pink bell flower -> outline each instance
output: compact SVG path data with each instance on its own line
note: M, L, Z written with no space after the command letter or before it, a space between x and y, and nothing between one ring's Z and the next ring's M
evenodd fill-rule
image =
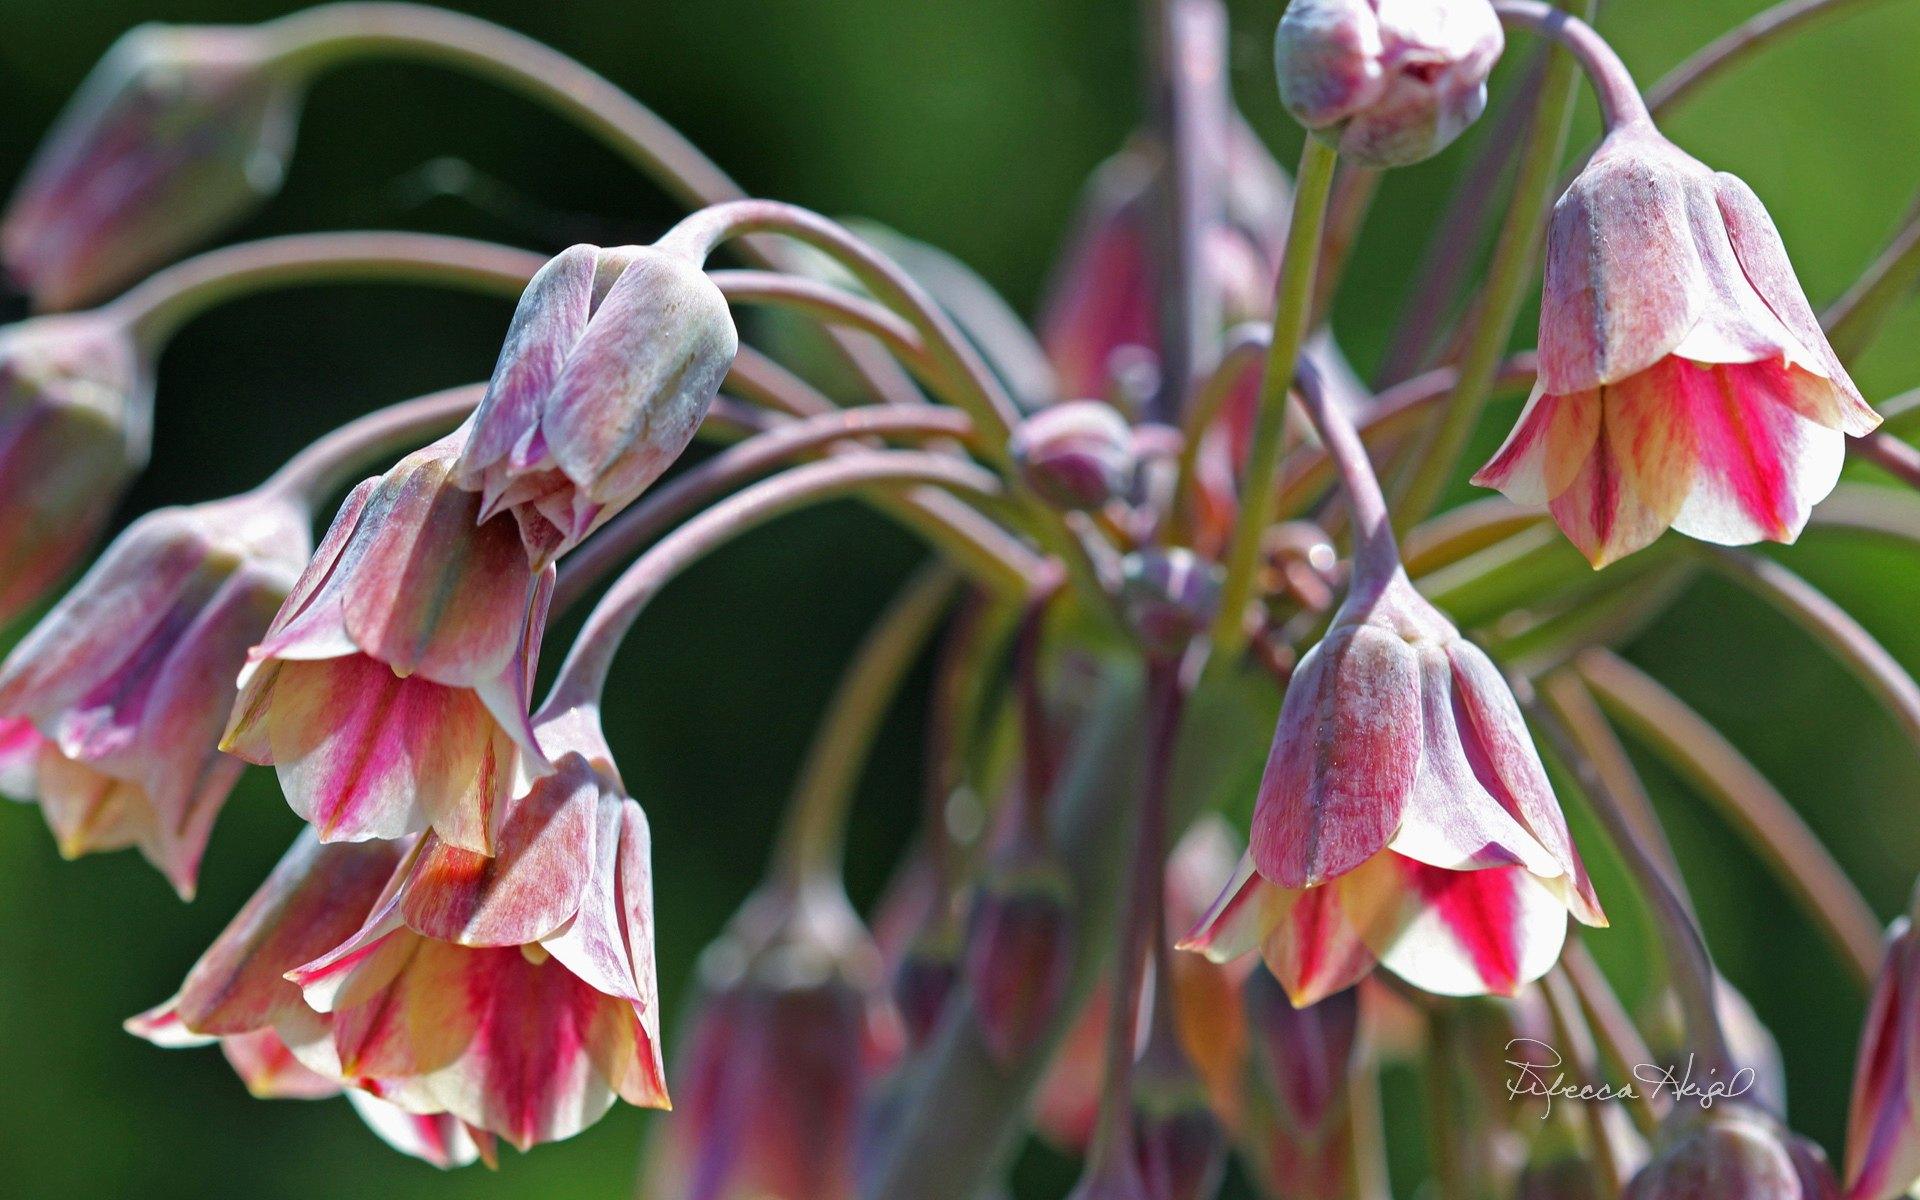
M494 857L486 857L427 833L363 926L332 949L286 972L312 1009L329 1017L328 1041L343 1079L412 1113L446 1112L521 1149L570 1137L601 1118L617 1097L642 1107L669 1107L659 1048L649 831L643 811L623 791L594 718L572 710L543 721L538 733L556 769L506 806Z
M9 620L40 599L75 567L96 539L127 486L148 460L153 384L146 358L121 325L95 313L35 318L0 329L0 560L8 565L0 586L0 620Z
M1474 480L1526 505L1543 505L1597 568L1651 543L1669 526L1690 537L1725 545L1794 540L1840 476L1847 435L1862 436L1880 424L1835 354L1805 297L1772 221L1751 189L1732 175L1713 172L1665 140L1646 122L1631 122L1613 132L1555 207L1549 236L1539 340L1539 381L1514 431Z
M21 785L39 802L65 856L135 845L188 898L213 822L245 765L215 748L232 702L232 681L286 597L312 549L307 516L298 506L271 495L255 494L199 505L158 510L136 521L0 665L0 719L28 720L41 737Z
M528 285L453 475L458 485L482 494L481 520L508 511L518 521L532 563L544 566L641 494L686 449L730 368L739 344L727 302L697 262L656 247L599 248L577 244L551 260Z
M1417 593L1396 565L1380 587L1356 585L1325 639L1304 658L1287 691L1256 805L1249 852L1210 912L1183 944L1220 962L1258 949L1295 1004L1304 1007L1353 985L1379 964L1421 989L1443 995L1514 994L1557 961L1568 911L1587 925L1606 923L1516 702L1496 666Z
M1920 1179L1920 1069L1920 981L1920 947L1906 917L1896 921L1888 937L1882 968L1876 982L1858 1052L1846 1139L1845 1172L1848 1200L1887 1200L1906 1195Z
M329 841L397 837L431 827L450 846L491 854L500 805L526 781L551 769L527 721L528 697L554 575L528 566L514 522L504 514L480 522L481 500L449 479L466 433L463 429L403 459L384 475L355 487L263 640L249 654L222 748L253 763L274 765L291 806Z

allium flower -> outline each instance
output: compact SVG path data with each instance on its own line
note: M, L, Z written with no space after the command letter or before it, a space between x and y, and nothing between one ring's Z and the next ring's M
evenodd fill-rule
M550 770L527 721L527 700L553 580L552 570L529 569L514 522L503 515L479 522L480 499L449 481L464 429L404 459L387 473L354 488L263 641L251 651L222 747L251 762L274 765L291 806L329 841L396 837L430 827L450 845L491 854L498 807L515 788L516 776Z
M542 723L538 732L556 769L505 808L495 857L485 857L427 834L388 895L359 930L328 952L288 972L311 1007L331 1017L331 1042L342 1078L412 1112L447 1112L522 1149L571 1136L603 1116L617 1096L641 1107L668 1107L658 1036L649 831L640 806L624 795L595 722L573 711Z
M320 1099L343 1092L327 1039L328 1019L311 1011L281 973L351 933L377 901L406 852L403 845L384 842L323 846L310 830L302 833L261 887L194 966L176 997L126 1022L127 1031L168 1049L217 1043L249 1091L258 1098ZM473 1161L481 1152L469 1130L447 1114L412 1114L360 1092L347 1093L372 1130L397 1149L447 1168Z
M0 719L29 719L44 739L32 765L32 791L67 856L136 844L184 896L191 896L210 827L244 766L215 748L232 703L232 680L285 599L312 549L307 515L276 496L253 495L205 504L158 510L136 521L0 665Z
M1474 478L1523 504L1543 505L1597 568L1647 545L1668 527L1719 545L1794 540L1840 475L1846 435L1863 436L1879 424L1830 346L1803 293L1772 222L1751 189L1732 175L1712 172L1641 122L1614 131L1555 207L1549 239L1539 341L1540 381L1505 446Z
M78 562L99 533L127 485L148 459L153 383L147 362L123 327L103 317L89 314L38 318L0 329L0 560L8 565L0 584L0 622L11 618L39 599Z
M1905 1195L1920 1179L1920 1039L1920 947L1906 917L1896 921L1888 936L1884 961L1874 989L1856 1063L1846 1142L1845 1172L1848 1200L1886 1200Z
M721 939L703 955L696 1017L677 1076L683 1103L659 1129L640 1193L654 1200L850 1200L855 1194L857 1123L872 1083L898 1050L897 1020L885 1004L877 952L837 883L817 880L793 889L777 884L750 899Z
M1624 1200L1838 1200L1839 1190L1819 1148L1781 1127L1774 1118L1750 1108L1722 1104L1689 1123L1667 1129L1668 1141L1622 1191Z
M597 248L578 244L551 260L531 281L521 299L492 379L453 474L460 486L483 494L482 518L511 510L536 567L550 562L639 495L683 452L699 426L737 352L737 336L726 300L696 262L658 247Z
M1308 1005L1356 983L1378 963L1421 989L1447 995L1512 994L1547 971L1559 955L1567 911L1589 925L1605 922L1514 698L1494 664L1416 592L1397 566L1382 587L1355 587L1324 640L1305 656L1288 689L1258 797L1249 854L1186 946L1221 961L1258 948L1296 1005Z
M295 81L270 63L268 39L250 28L146 26L134 29L119 40L92 72L40 149L0 223L0 254L7 272L47 308L67 308L101 297L218 231L276 189L284 172L297 118Z
M1249 1135L1263 1183L1271 1194L1314 1200L1333 1200L1348 1195L1353 1161L1352 1122L1348 1083L1358 1044L1360 1005L1356 989L1338 992L1314 1004L1296 1009L1271 977L1262 972L1247 979L1245 995L1256 1051L1257 1075L1272 1118Z
M1283 103L1299 122L1358 163L1380 167L1402 166L1430 158L1448 146L1486 108L1486 81L1505 46L1499 20L1487 0L1291 0L1280 21L1275 42L1276 71Z

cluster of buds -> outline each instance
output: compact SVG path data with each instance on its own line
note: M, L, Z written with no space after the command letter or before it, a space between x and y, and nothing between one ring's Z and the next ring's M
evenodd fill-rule
M836 862L856 778L895 688L941 625L959 574L929 570L876 627L827 713L769 876L705 955L675 1078L682 1112L656 1128L641 1187L650 1200L943 1200L984 1193L1022 1125L1086 1160L1078 1200L1211 1200L1234 1152L1266 1194L1316 1200L1356 1195L1382 1167L1376 1072L1424 1051L1441 1194L1559 1198L1823 1200L1843 1194L1821 1151L1786 1126L1780 1048L1712 963L1672 859L1587 675L1634 575L1510 571L1553 520L1597 569L1676 531L1721 546L1796 539L1877 417L1833 348L1758 197L1665 140L1621 63L1589 26L1535 0L1291 0L1274 41L1280 98L1312 136L1291 184L1231 105L1217 0L1160 5L1161 113L1096 179L1037 332L1024 330L951 261L921 278L842 226L788 205L737 199L708 166L586 73L540 84L706 206L650 246L573 246L540 265L497 248L443 265L463 281L503 275L520 298L486 386L384 411L319 441L253 492L137 518L0 662L0 791L38 804L64 855L134 846L190 897L215 818L248 762L269 766L306 829L169 1000L127 1024L158 1046L217 1045L255 1096L349 1099L378 1137L442 1168L577 1135L621 1101L666 1109L649 820L622 780L599 718L620 639L666 581L730 538L795 507L851 492L906 518L971 573L931 718L929 819L874 938L847 897ZM48 141L0 224L5 271L44 310L93 302L218 230L278 186L309 75L353 55L430 47L526 81L560 66L479 22L412 6L342 5L258 29L137 29L109 54ZM1607 134L1551 212L1532 398L1477 480L1514 499L1424 522L1489 392L1525 271L1494 272L1457 369L1387 403L1347 372L1324 312L1376 170L1436 156L1482 114L1506 21L1559 39L1594 79ZM0 327L0 620L26 613L78 566L146 457L161 330L208 295L325 274L319 256L187 262L104 307ZM1568 938L1608 926L1538 746L1537 729L1601 819L1666 951L1647 1042L1749 1080L1726 1104L1647 1115L1643 1144L1612 1097L1590 1122L1531 1122L1472 1075L1515 1047L1566 1037L1582 1071L1641 1034ZM1893 927L1862 1041L1844 1166L1846 1200L1892 1200L1920 1183L1920 952L1905 921ZM769 357L743 352L731 306L750 300L822 320L877 405L844 409ZM1846 939L1845 882L1746 776L1723 786L1771 855L1825 874L1797 888ZM551 618L620 565L540 706L532 692ZM1842 613L1786 595L1889 696L1913 691ZM711 252L745 234L797 239L827 265L747 241L757 271L707 271ZM746 439L647 494L704 430ZM1729 748L1679 745L1685 775L1726 775ZM350 490L316 546L317 505L372 464L392 464ZM1533 138L1546 156L1567 101L1542 94ZM1244 850L1219 814L1240 782L1252 812ZM1530 236L1550 197L1520 196L1508 238ZM1681 744L1683 707L1635 718ZM1010 670L994 622L1018 607ZM1409 416L1451 395L1431 438ZM341 253L343 277L396 263Z

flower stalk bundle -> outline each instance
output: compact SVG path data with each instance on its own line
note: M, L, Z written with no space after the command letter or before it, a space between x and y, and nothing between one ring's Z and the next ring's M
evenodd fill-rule
M332 3L256 27L143 27L111 51L53 130L0 219L0 263L39 311L0 332L0 618L47 606L0 666L0 791L38 805L66 856L134 846L190 898L213 824L247 762L270 766L305 830L168 1000L126 1024L157 1046L217 1045L255 1096L350 1099L379 1138L445 1169L581 1134L617 1102L659 1110L640 1178L648 1200L955 1200L995 1194L1029 1131L1083 1160L1078 1200L1210 1200L1237 1171L1263 1196L1316 1200L1390 1196L1379 1073L1410 1064L1425 1073L1432 1195L1892 1200L1920 1182L1920 961L1907 916L1888 932L1789 803L1704 719L1618 653L1710 564L1794 618L1916 733L1920 689L1854 618L1753 544L1790 542L1826 519L1919 543L1894 488L1838 482L1851 455L1920 487L1920 462L1848 372L1920 271L1911 228L1823 318L1757 193L1666 139L1664 112L1744 54L1846 5L1796 0L1711 46L1646 95L1579 5L1519 0L1291 0L1273 33L1279 99L1307 133L1290 180L1232 104L1220 0L1154 0L1143 8L1148 119L1094 181L1046 310L1030 331L966 270L930 249L750 195L636 100L578 63L488 22L410 3ZM662 1023L648 807L677 801L627 787L601 722L621 644L661 591L702 558L787 513L851 496L919 533L931 555L852 657L793 791L767 879L705 953L685 1027ZM648 243L535 253L461 239L377 232L300 235L193 252L278 187L307 87L332 65L381 56L440 62L505 84L579 122L691 211ZM159 353L198 312L280 286L373 278L517 296L490 379L374 411L316 442L244 495L147 513L86 560L149 453ZM1839 1171L1787 1122L1774 1043L1716 968L1690 890L1622 733L1710 799L1872 991ZM1327 314L1381 173L1447 153L1492 104L1512 132L1456 214L1508 214L1482 279L1437 253L1376 391L1351 371ZM849 903L841 863L851 800L886 714L930 657L922 827L876 912ZM1500 1047L1553 1045L1604 1094L1521 1113L1470 1077ZM769 306L825 331L852 389L832 394L741 332L744 308ZM1638 1021L1588 951L1616 937L1608 912L1639 915L1667 1025ZM1718 1080L1766 1073L1716 1106L1630 1086L1656 1046ZM1560 186L1578 77L1598 99L1605 137ZM1464 459L1495 392L1531 392L1514 428L1483 466ZM551 623L596 595L564 655L546 644ZM1495 64L1523 44L1536 66L1489 94ZM1510 346L1536 279L1541 315L1533 349ZM1504 494L1444 507L1465 479Z

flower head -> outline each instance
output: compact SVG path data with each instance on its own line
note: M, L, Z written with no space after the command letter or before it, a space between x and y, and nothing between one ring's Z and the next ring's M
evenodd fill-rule
M659 1047L648 824L638 804L624 795L594 719L571 710L541 723L538 733L556 769L507 806L491 859L427 833L386 896L361 927L330 950L287 972L311 1008L330 1017L329 1041L342 1079L413 1112L447 1112L520 1148L572 1136L604 1114L617 1096L641 1107L668 1107Z
M44 740L33 764L32 788L66 855L136 845L183 893L190 896L211 825L244 765L215 749L232 703L232 680L288 595L312 549L307 516L297 506L265 494L157 511L136 521L0 665L0 719L29 719Z
M405 847L391 842L323 846L310 830L303 832L262 886L190 971L179 993L170 1000L126 1022L128 1031L164 1048L217 1044L251 1094L262 1099L320 1099L343 1093L328 1039L329 1019L310 1010L282 973L350 933L374 906L404 856ZM360 1091L347 1091L357 1111L379 1136L397 1149L444 1167L463 1165L492 1150L489 1139L444 1113L410 1113Z
M1500 23L1488 0L1292 0L1280 20L1274 48L1281 100L1298 121L1358 163L1379 167L1404 166L1431 157L1446 147L1485 110L1487 79L1505 46Z
M1887 1200L1907 1194L1920 1179L1920 1027L1920 946L1906 917L1892 926L1863 1031L1855 1071L1846 1142L1845 1171L1848 1200Z
M1296 1005L1307 1005L1358 982L1377 962L1422 989L1448 995L1514 994L1557 960L1568 910L1588 924L1605 923L1513 694L1493 663L1418 594L1397 565L1379 587L1356 583L1324 640L1304 657L1288 688L1258 797L1248 856L1186 946L1223 960L1258 948Z
M316 553L261 642L250 652L222 747L254 763L274 764L291 806L329 841L396 837L430 827L452 846L491 853L498 809L521 775L550 770L527 719L527 700L553 579L552 569L530 569L511 517L478 520L481 501L448 478L465 436L464 429L402 460L382 477L364 482L349 495Z
M851 1200L855 1193L857 1122L873 1081L899 1048L897 1021L885 1003L877 951L836 883L818 880L795 887L777 883L753 897L702 959L697 1017L677 1073L683 1103L662 1127L645 1172L644 1194L662 1200Z
M735 356L738 340L726 300L696 262L658 247L596 248L579 244L556 256L528 283L492 378L453 473L460 486L483 494L481 517L512 511L535 566L550 562L635 498L675 460L691 441Z
M123 326L97 314L40 317L0 329L0 559L9 567L0 585L0 620L9 619L38 600L74 566L92 544L132 477L144 466L148 455L153 385L148 363Z
M297 80L273 65L268 38L247 28L145 26L126 33L96 66L39 151L0 222L0 254L7 272L47 308L67 308L99 298L205 239L277 189L285 169L297 119Z
M1834 353L1808 303L1772 222L1751 189L1732 175L1711 172L1641 122L1615 130L1555 207L1549 239L1539 340L1540 380L1512 435L1474 479L1524 504L1543 504L1597 568L1649 544L1667 527L1719 545L1794 540L1839 477L1846 435L1863 436L1879 423Z

